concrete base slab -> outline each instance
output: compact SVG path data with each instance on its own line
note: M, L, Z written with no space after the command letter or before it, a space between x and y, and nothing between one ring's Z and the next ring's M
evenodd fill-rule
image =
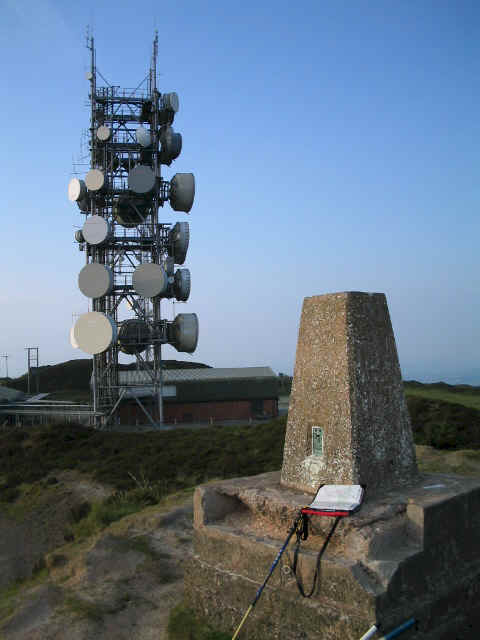
M414 616L419 624L401 637L405 640L467 640L479 637L480 605L480 479L443 474L420 475L410 486L366 497L360 511L340 522L323 557L316 591L310 600L300 597L286 552L241 633L244 639L323 640L357 640L377 620L387 631ZM311 502L313 496L280 485L280 472L230 480L198 487L194 497L195 554L187 569L185 583L187 602L219 629L233 632L263 581L300 508ZM306 589L312 584L318 552L333 522L333 518L313 516L311 520L310 537L301 546L297 571ZM293 554L293 537L289 554Z

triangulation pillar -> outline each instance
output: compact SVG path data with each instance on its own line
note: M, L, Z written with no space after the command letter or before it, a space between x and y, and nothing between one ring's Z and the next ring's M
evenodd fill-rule
M197 487L194 498L194 554L185 565L185 602L218 629L233 633L264 579L300 509L312 502L312 495L320 484L366 484L365 498L360 510L340 521L321 560L319 580L310 600L301 596L291 567L292 551L284 554L241 632L238 640L357 640L377 621L385 634L413 617L417 623L401 636L402 640L478 640L480 623L480 478L445 474L422 474L417 471L412 437L392 329L384 294L348 292L306 298L303 306L282 471L221 481ZM302 542L296 570L307 592L313 583L318 555L332 526L332 517L311 516L309 540Z
M385 295L378 293L344 292L304 298L297 348L295 370L289 410L281 480L283 485L312 493L316 492L320 484L366 484L369 494L376 489L411 483L417 473L411 426L405 399L396 347Z

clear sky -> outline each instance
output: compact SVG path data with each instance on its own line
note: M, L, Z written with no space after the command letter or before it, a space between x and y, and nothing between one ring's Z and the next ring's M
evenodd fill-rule
M110 1L2 0L0 30L2 61L1 103L3 130L0 160L2 205L0 354L9 354L9 375L19 375L26 370L25 346L39 346L41 365L87 356L71 348L68 337L73 314L87 311L88 301L77 288L77 276L85 260L72 236L85 220L66 196L74 158L79 156L81 132L88 127L86 24L93 25L99 70L111 84L135 88L147 73L155 27L159 33L159 89L178 92L181 105L173 126L183 134L183 154L163 173L168 180L176 171L196 174L196 199L190 215L174 212L167 203L161 213L160 221L190 220L191 244L185 265L192 271L192 292L189 302L175 305L175 312L197 312L201 326L198 350L190 356L165 347L164 357L200 361L219 367L268 365L278 372L293 373L298 326L303 297L331 292L355 290L386 293L404 378L480 384L479 189L479 81L480 4L472 1L320 0L295 3L279 0L140 2ZM163 303L164 317L173 318L173 304Z

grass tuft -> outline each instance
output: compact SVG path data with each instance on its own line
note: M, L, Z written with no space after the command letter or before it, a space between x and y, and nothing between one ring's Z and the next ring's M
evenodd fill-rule
M171 610L168 623L168 640L230 640L232 635L214 630L205 620L195 615L195 613L182 602Z

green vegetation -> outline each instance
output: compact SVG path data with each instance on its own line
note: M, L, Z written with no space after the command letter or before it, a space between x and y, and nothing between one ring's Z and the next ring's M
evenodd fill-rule
M121 519L126 516L140 511L148 506L160 503L165 496L164 485L160 481L143 487L135 487L129 490L123 490L117 491L109 497L100 502L89 503L85 502L72 510L72 523L66 534L66 540L79 540L84 539L106 528L112 523ZM142 544L139 539L137 544ZM145 552L145 547L141 550Z
M278 389L279 395L289 395L291 392L293 377L286 375L282 373L278 373Z
M44 582L48 577L48 570L44 567L39 567L34 571L32 576L26 579L17 581L4 589L0 590L0 623L10 617L16 608L16 601L19 594Z
M462 404L429 399L418 394L411 394L407 391L407 402L412 424L415 444L428 445L443 449L480 449L480 411Z
M216 631L204 620L195 615L193 611L187 607L183 602L172 609L169 617L168 628L168 636L169 640L230 640L231 636L228 634Z
M476 387L469 387L465 385L455 387L438 383L434 385L411 386L409 383L405 383L405 392L407 397L419 397L431 400L460 404L466 407L475 409L480 411L480 393Z
M73 469L91 474L96 480L114 487L118 491L108 503L94 509L80 520L103 523L136 510L138 505L156 504L166 494L190 487L210 479L250 475L281 468L286 417L282 417L260 425L227 428L219 426L191 430L181 429L161 432L129 433L95 431L78 425L60 425L7 430L0 433L0 502L13 503L19 497L20 485L36 482L62 469ZM480 449L480 411L460 404L430 399L406 392L416 444L452 449Z
M77 425L62 425L35 427L23 430L11 430L0 433L0 465L3 475L0 485L0 503L12 498L12 490L24 483L33 483L64 469L73 469L91 474L96 480L129 493L112 500L112 509L128 510L128 501L133 500L152 504L162 496L211 479L255 474L280 468L281 464L286 417L259 425L230 428L219 426L199 429L194 431L183 429L160 432L133 433L99 432Z

